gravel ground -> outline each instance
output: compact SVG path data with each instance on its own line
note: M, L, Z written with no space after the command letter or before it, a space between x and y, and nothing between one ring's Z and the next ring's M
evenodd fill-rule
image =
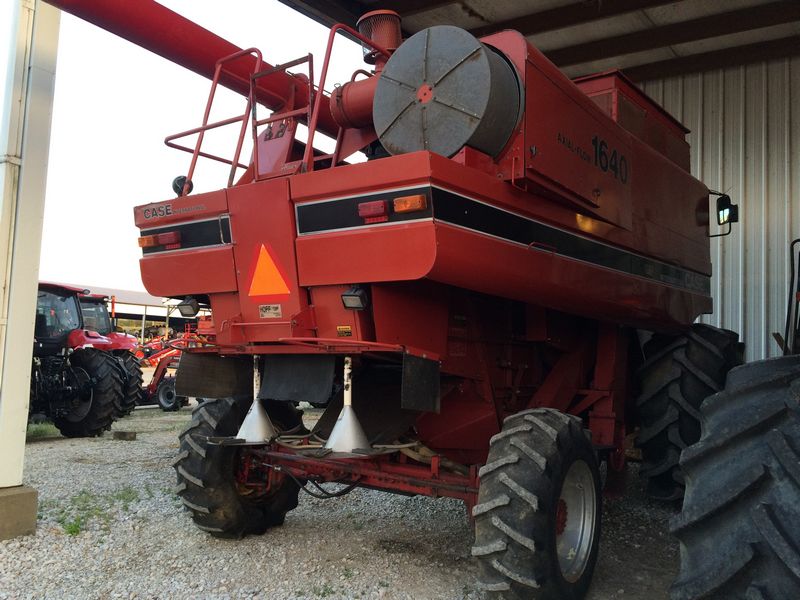
M171 415L156 409L138 409L133 416L115 424L115 429L138 431L136 442L113 441L108 433L104 438L76 440L54 438L29 442L26 451L25 482L40 491L39 520L37 534L0 543L0 599L45 598L234 598L315 599L319 598L478 599L482 596L473 589L473 561L469 554L472 534L463 505L451 500L403 497L369 490L356 490L342 498L323 501L301 494L300 506L288 515L284 526L240 541L216 540L194 527L172 490L175 476L170 464L177 450L177 435L191 416L189 407ZM652 600L663 598L678 566L677 543L667 534L666 523L673 510L646 500L634 466L630 466L625 497L605 500L602 545L589 600L635 599Z

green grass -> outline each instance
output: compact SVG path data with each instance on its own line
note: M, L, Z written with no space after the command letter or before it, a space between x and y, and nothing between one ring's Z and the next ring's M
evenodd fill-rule
M52 500L44 501L40 504L38 515L40 519L51 514L67 535L76 536L86 529L89 524L99 522L103 531L109 531L116 508L121 507L126 512L130 511L131 505L140 499L139 492L130 486L126 486L109 494L95 494L86 490L82 490L65 501L57 502Z
M139 495L137 491L130 486L126 486L111 495L111 499L122 504L126 512L129 511L131 504L139 500Z
M58 437L61 435L58 429L51 423L46 422L42 423L33 423L28 425L26 435L26 440L53 437Z

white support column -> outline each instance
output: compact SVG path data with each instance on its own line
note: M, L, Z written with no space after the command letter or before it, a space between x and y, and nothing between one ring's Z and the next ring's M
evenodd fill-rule
M37 0L13 0L0 3L0 21L11 19L11 47L0 131L0 188L3 194L0 209L0 345L0 489L21 486L29 396L35 310L47 171L60 16L60 11ZM34 520L36 511L34 494Z

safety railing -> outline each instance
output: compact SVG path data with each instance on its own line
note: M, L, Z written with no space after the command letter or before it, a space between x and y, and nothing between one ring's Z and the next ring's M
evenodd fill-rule
M313 170L315 161L330 160L330 167L336 166L339 158L339 150L343 139L341 127L337 136L335 149L332 154L313 158L313 142L318 124L321 104L334 42L337 33L341 31L369 46L388 60L390 56L389 52L349 26L340 23L333 26L330 31L318 87L319 93L316 95L309 125L308 140L304 155L303 163L307 166L307 170Z
M308 55L255 73L251 76L249 100L252 112L251 127L252 126L254 178L259 179L263 173L259 173L261 147L258 128L267 125L266 142L276 137L291 136L291 144L294 144L295 132L294 124L299 117L305 117L306 122L310 122L314 101L315 92L314 87L313 54ZM259 120L257 114L257 104L255 96L258 80L272 76L277 73L286 72L290 68L303 64L308 63L308 74L305 80L308 87L307 103L304 107L296 108L296 87L292 85L290 93L281 111L273 111L272 115L264 119ZM271 124L280 122L283 128L273 133ZM299 166L310 171L310 165L304 162ZM300 78L297 74L293 74L296 79Z
M191 189L192 181L198 158L202 157L231 165L228 180L228 187L232 186L237 168L247 169L248 165L239 162L241 152L251 113L253 99L252 84L245 111L241 116L236 116L211 123L209 123L211 109L224 65L247 56L255 56L253 73L260 73L263 62L261 52L255 48L248 48L223 58L216 62L211 88L204 113L202 125L196 128L169 136L165 140L166 145L173 148L191 153L192 158L180 196L187 195ZM229 159L208 153L201 150L206 131L241 122L241 126L233 159ZM174 141L194 134L198 135L194 148L178 144ZM240 79L229 71L227 76Z

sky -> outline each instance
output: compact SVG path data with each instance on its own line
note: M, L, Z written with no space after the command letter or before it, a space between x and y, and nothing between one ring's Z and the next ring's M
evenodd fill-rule
M187 171L191 155L164 146L165 136L200 126L210 86L210 81L68 14L62 14L39 279L144 291L139 272L138 230L133 223L133 206L173 198L171 180ZM318 80L329 30L274 0L166 0L161 3L241 47L258 47L268 63L279 64L312 52ZM325 88L348 80L355 69L363 67L360 47L340 36L334 48L334 58ZM196 192L225 187L228 169L201 159L194 179ZM243 113L245 99L220 87L212 119ZM211 147L231 155L238 130L234 125L221 131L224 140L211 139Z

